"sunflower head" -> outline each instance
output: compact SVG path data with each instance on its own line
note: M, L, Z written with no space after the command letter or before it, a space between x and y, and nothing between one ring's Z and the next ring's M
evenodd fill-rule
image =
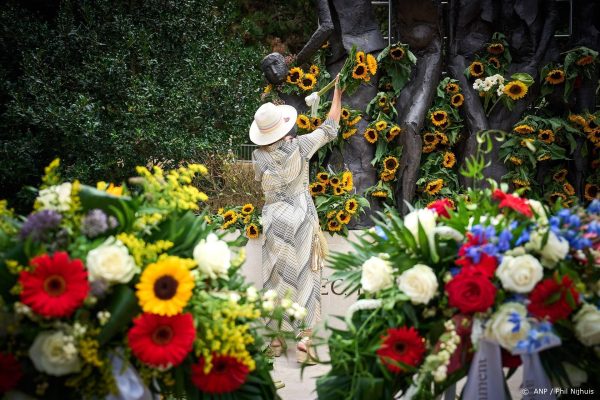
M308 130L306 129L310 129L310 121L309 117L303 114L299 114L296 121L298 128Z
M333 189L334 195L339 196L343 195L347 191L345 191L344 187L340 186L334 186Z
M380 120L376 122L375 125L377 131L381 131L387 128L387 122L383 120Z
M313 89L316 84L317 80L315 76L315 75L308 73L303 75L298 84L298 85L301 89L305 91L309 91Z
M387 198L388 196L388 195L387 191L381 190L376 190L378 191L373 191L371 194L372 197L383 198Z
M388 156L383 160L383 164L384 170L390 173L395 173L399 166L399 161L397 157L393 156Z
M367 141L372 144L373 144L377 141L378 137L377 131L375 129L371 128L367 128L364 133L364 136Z
M304 74L302 69L298 67L294 67L292 68L291 68L286 79L287 82L293 84L299 84Z
M401 132L401 128L397 125L395 125L391 127L390 132L391 135L396 136L400 134Z
M594 201L592 200L597 199L600 193L600 188L598 185L591 183L587 183L584 188L584 195L585 199L589 201Z
M551 155L547 153L545 154L543 154L537 157L537 160L540 161L545 161L551 159Z
M433 145L434 146L438 144L439 143L439 139L434 132L426 132L423 136L423 141L425 145L429 146Z
M529 181L520 179L513 179L512 182L514 185L516 189L528 188L530 185Z
M490 43L492 44L488 45L487 49L490 54L498 55L503 53L504 51L504 45L501 43Z
M181 313L192 295L192 290L194 286L194 279L185 260L172 256L160 260L147 266L141 275L139 283L136 285L138 301L143 311L164 316L172 316Z
M310 194L314 197L318 195L324 194L326 189L324 184L320 182L313 182L313 183L309 185L309 190Z
M347 120L349 118L350 114L349 110L345 108L342 108L341 112L341 116L343 120Z
M323 172L318 172L316 176L317 180L325 185L329 183L329 175L327 172L321 171Z
M514 156L512 156L508 159L515 165L521 165L523 164L523 160L521 158Z
M326 217L329 221L329 219L333 219L334 218L336 214L336 210L329 210L331 211L327 212Z
M590 55L586 55L577 60L576 63L577 65L582 66L588 65L594 62L594 57Z
M312 117L310 118L311 122L311 127L312 129L316 129L318 127L322 124L322 119L319 117Z
M555 173L553 175L553 179L558 182L562 182L565 180L568 173L567 169L562 168Z
M528 91L528 87L522 82L518 80L514 80L505 85L503 89L503 93L513 100L518 100L522 98L526 95Z
M567 194L565 195L571 196L575 195L575 190L573 186L568 182L565 182L563 185L563 191Z
M513 130L518 133L523 134L529 134L534 132L535 130L534 128L529 125L525 124L521 124L521 125L516 126Z
M250 203L248 203L243 206L242 207L242 214L247 215L251 214L254 211L255 207Z
M565 81L565 74L563 70L561 69L555 69L548 72L545 78L546 82L552 85L557 85Z
M445 88L446 92L450 94L456 94L459 92L460 88L458 84L454 83L448 83Z
M366 64L362 63L358 63L354 68L353 70L352 77L355 79L364 79L368 76L367 72L368 72Z
M436 126L441 126L448 122L448 115L446 111L437 109L431 115L431 122Z
M436 132L434 133L437 140L437 143L435 144L439 143L443 145L447 145L449 142L447 135L443 132L438 131L434 131Z
M358 115L355 117L350 121L348 121L347 125L349 126L353 126L357 124L362 118L362 116L360 115Z
M424 154L428 154L434 151L436 147L436 145L434 144L429 144L431 145L427 145L423 146L422 151Z
M341 185L345 191L351 191L353 188L353 176L351 172L349 171L345 171L342 175L342 185Z
M362 51L358 51L356 54L356 62L359 63L363 63L363 65L366 61L366 57L364 52Z
M246 236L251 239L254 239L259 237L259 229L257 225L255 224L248 224L246 228Z
M501 65L501 64L498 58L496 57L490 57L488 60L489 63L496 69L500 69Z
M238 218L238 214L233 210L229 210L223 214L223 223L221 227L221 229L226 229L237 222Z
M387 102L387 97L384 95L383 95L378 98L378 106L382 108L386 106Z
M547 130L540 130L538 134L538 139L543 142L546 143L550 143L554 142L555 138L553 131L549 129L545 129Z
M440 178L431 181L427 183L423 191L429 195L435 195L439 193L442 189L444 184L444 180Z
M357 212L358 208L358 202L354 199L352 198L347 200L344 207L345 211L351 215L355 214Z
M353 128L345 130L342 134L343 139L347 139L354 135L357 131L359 129L355 128Z
M481 77L484 73L484 66L481 62L477 61L475 61L470 64L469 68L469 72L472 77Z
M336 176L330 178L330 184L335 187L338 186L340 186L341 182L340 178Z
M384 172L383 170L380 175L380 179L385 182L387 182L391 181L395 179L396 172L395 170L393 171L385 170L384 168Z
M335 219L331 219L327 224L327 229L331 232L337 232L341 230L342 229L342 225Z
M395 47L391 48L390 53L390 55L392 59L397 61L402 59L403 58L405 54L405 50L402 47L398 46L399 47Z
M464 97L462 94L458 93L459 94L454 94L451 99L451 105L454 107L458 107L462 106L464 101Z
M451 168L455 165L456 161L456 156L451 152L445 152L443 156L443 166L446 168Z
M316 76L320 73L320 70L318 66L313 64L308 71L312 74Z
M554 192L549 195L548 199L550 202L550 203L554 204L560 200L562 202L564 202L567 198L568 197L564 194L559 192Z
M348 213L344 211L338 211L336 215L336 218L339 223L345 225L349 223L351 219L351 215Z
M373 55L369 54L368 53L366 60L366 64L367 62L368 69L371 75L375 75L377 71L377 67L378 67L376 58Z
M586 120L581 115L575 114L570 114L568 118L569 118L569 121L573 122L581 126L581 127L585 127L587 124Z

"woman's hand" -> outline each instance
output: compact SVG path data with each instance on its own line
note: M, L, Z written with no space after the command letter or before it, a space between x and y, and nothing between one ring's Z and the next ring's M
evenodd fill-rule
M341 116L341 103L342 91L339 85L339 73L335 79L335 88L331 107L329 112L328 117L334 119L338 124Z

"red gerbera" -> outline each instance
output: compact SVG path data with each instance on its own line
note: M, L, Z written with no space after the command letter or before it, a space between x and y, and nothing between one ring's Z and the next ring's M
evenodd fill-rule
M492 196L496 200L500 201L499 207L503 208L507 207L512 209L515 211L520 213L529 218L533 218L533 213L529 205L526 200L513 195L502 192L500 189L496 189Z
M579 303L579 295L574 286L574 282L566 275L560 280L557 278L548 278L538 283L529 296L530 303L528 307L529 312L534 316L541 319L546 317L552 322L568 318L569 316Z
M0 353L0 393L5 393L12 389L17 385L23 374L20 365L16 359L12 354L8 354Z
M30 261L33 271L22 271L18 280L23 289L20 295L21 301L30 307L35 312L45 317L68 317L82 304L89 291L88 276L80 259L71 260L66 252L57 252L52 256L46 254L36 257Z
M213 354L212 362L213 366L209 373L204 372L205 363L204 358L200 359L198 364L192 365L192 381L202 392L219 394L232 392L238 389L246 380L249 370L248 366L244 364L234 357L223 355L217 355Z
M452 210L454 207L453 208L453 204L450 199L445 198L434 201L427 206L427 208L433 210L440 216L445 218L449 218L449 215L448 210Z
M483 312L493 305L497 289L484 274L478 273L465 273L461 272L450 280L446 285L446 290L448 294L450 307L457 307L463 313L469 314L476 312Z
M151 366L157 367L176 366L182 362L192 349L195 333L192 315L188 313L171 316L161 316L153 314L145 313L133 320L134 325L128 332L129 345L134 355L143 362Z
M400 363L413 367L417 366L422 360L425 349L424 340L413 327L401 327L399 328L391 328L387 330L387 335L382 337L383 341L382 345L377 351L380 360L386 366L388 370L394 373L401 373L406 371Z

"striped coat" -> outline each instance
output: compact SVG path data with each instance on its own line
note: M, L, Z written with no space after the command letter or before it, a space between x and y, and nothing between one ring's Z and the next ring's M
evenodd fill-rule
M327 119L322 125L310 134L303 135L290 141L281 140L271 145L261 147L253 152L253 158L256 180L260 181L265 197L265 205L262 212L263 239L262 248L263 277L264 289L275 289L281 299L287 294L291 294L291 299L306 308L308 313L302 325L313 327L320 319L321 271L311 268L315 250L315 238L319 228L318 215L308 190L309 180L309 160L318 149L330 141L336 138L339 126L333 119ZM288 331L301 328L301 322L296 320L293 327L289 317L285 314L282 329Z

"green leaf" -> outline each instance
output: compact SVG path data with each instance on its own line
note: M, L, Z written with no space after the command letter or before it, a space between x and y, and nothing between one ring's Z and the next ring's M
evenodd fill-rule
M141 312L141 309L139 308L137 298L133 290L128 285L117 285L113 288L113 292L110 297L110 302L107 308L111 315L107 323L103 326L98 338L100 345L104 345L109 341L117 334L124 331L131 321L133 317Z
M524 73L516 73L512 75L511 74L511 79L516 80L518 80L524 83L529 87L530 86L534 83L534 79L530 74Z

